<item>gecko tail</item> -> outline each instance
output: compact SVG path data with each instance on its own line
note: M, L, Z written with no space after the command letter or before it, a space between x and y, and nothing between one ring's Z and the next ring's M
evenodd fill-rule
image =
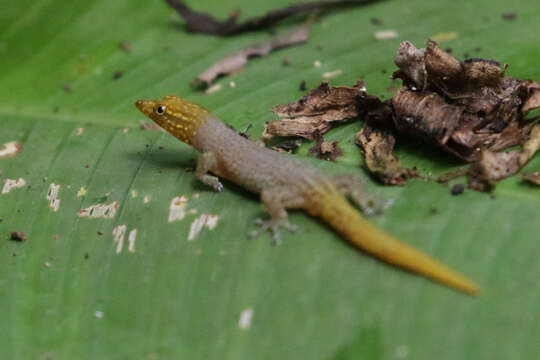
M323 219L350 242L359 248L383 261L393 265L422 275L450 287L472 295L480 293L480 289L476 284L452 269L424 253L396 239L387 233L379 229L369 222L350 204L346 198L333 189L325 189L324 193L320 192L314 197L306 210L312 215Z

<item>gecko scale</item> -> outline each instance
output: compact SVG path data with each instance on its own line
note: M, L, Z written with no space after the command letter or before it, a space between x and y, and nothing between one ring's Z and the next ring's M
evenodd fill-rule
M349 202L346 197L350 197L354 201L365 211L373 211L374 199L363 192L359 181L350 175L328 176L312 167L270 149L262 147L255 142L241 136L204 108L176 96L167 96L159 100L140 100L135 103L138 109L171 134L200 152L195 174L197 178L217 191L221 191L223 187L219 180L218 176L237 184L252 192L259 194L263 206L270 215L270 219L260 223L262 231L271 229L277 242L279 227L295 230L288 220L287 209L301 209L313 216L324 220L346 239L359 248L388 263L428 277L446 285L470 294L475 294L480 291L475 284L453 270L425 254L383 232L366 220L361 215Z

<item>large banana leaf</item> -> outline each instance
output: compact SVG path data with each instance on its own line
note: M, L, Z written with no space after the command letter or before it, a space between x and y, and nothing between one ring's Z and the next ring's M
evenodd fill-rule
M370 92L389 99L393 56L400 40L410 40L419 46L436 33L457 32L457 39L442 44L457 56L488 57L510 64L509 73L515 77L540 79L538 38L540 6L532 1L393 1L332 13L313 25L310 43L251 61L242 73L220 80L224 89L208 97L193 89L188 82L220 57L271 35L259 32L226 39L185 32L180 19L161 1L132 1L2 0L0 16L0 145L16 140L25 146L15 157L0 159L2 179L25 179L25 186L0 195L0 359L15 359L534 359L540 351L540 250L540 190L522 183L517 176L500 183L493 196L469 191L454 198L447 187L419 178L403 188L381 188L367 174L352 138L362 124L356 121L332 130L326 137L339 141L346 154L336 164L313 159L304 144L297 157L325 171L354 173L365 180L367 189L396 202L385 214L372 218L374 223L468 275L482 285L483 294L472 298L381 263L349 247L325 225L300 213L292 213L292 221L302 229L298 234L282 233L283 245L272 247L268 235L250 241L246 237L254 219L265 214L256 197L229 183L218 195L193 180L196 152L166 134L139 130L142 115L132 106L136 99L175 93L206 106L230 124L258 138L272 106L299 98L298 84L305 79L309 88L319 84L323 72L340 69L344 72L331 83L350 85L363 76ZM403 161L429 178L460 166L458 161L425 145L404 141L397 150ZM255 15L293 1L190 1L191 5L222 17L238 7L244 16ZM117 202L114 218L87 218L77 215L82 208ZM220 216L216 227L204 226L194 241L187 241L191 225L204 213ZM169 207L176 196L187 198L185 219L169 222ZM400 36L391 40L375 40L373 32L393 28ZM26 242L8 241L12 230L26 233ZM130 54L118 48L119 43L128 41L132 47ZM515 20L503 20L501 13L516 13ZM525 170L539 169L538 157ZM295 21L289 21L277 29L285 32ZM372 25L370 18L382 19L383 25ZM287 68L280 65L286 56L292 63Z

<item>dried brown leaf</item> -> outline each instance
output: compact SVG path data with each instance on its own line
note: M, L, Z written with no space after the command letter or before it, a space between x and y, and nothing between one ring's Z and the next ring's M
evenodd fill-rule
M372 128L367 126L355 135L355 142L364 149L366 164L370 172L384 184L389 185L405 185L410 177L414 177L418 176L417 171L402 166L398 158L392 154L395 143L395 138L388 132L383 130Z
M315 139L315 134L325 134L331 127L333 122L339 122L354 118L359 115L358 103L366 96L364 83L360 81L352 87L336 86L338 87L330 87L327 83L323 83L318 87L296 102L275 107L271 111L283 119L267 123L264 130L263 137L268 139L275 135L280 136L298 136L312 140Z

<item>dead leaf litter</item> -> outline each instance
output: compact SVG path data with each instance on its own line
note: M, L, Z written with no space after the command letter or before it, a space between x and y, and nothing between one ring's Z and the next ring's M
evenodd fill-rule
M364 84L360 81L353 87L331 87L324 83L296 102L275 107L272 111L282 119L265 124L263 139L269 139L275 136L292 136L315 140L315 134L324 134L333 126L350 119L363 117L367 127L357 135L356 140L364 149L368 168L382 183L393 185L403 185L409 177L418 175L415 170L402 167L396 157L392 155L394 143L393 137L399 135L418 139L433 144L463 160L473 164L467 172L469 187L486 191L492 189L496 181L517 173L540 148L540 129L535 126L540 116L531 119L526 117L529 112L540 107L540 84L529 80L519 80L505 75L506 67L493 60L474 58L461 61L439 48L435 41L429 39L425 48L417 48L407 40L401 43L394 60L399 69L393 73L393 79L401 79L402 86L391 100L384 101L367 94ZM513 146L524 146L522 151L499 152ZM438 37L448 39L455 37L450 33L443 33Z

